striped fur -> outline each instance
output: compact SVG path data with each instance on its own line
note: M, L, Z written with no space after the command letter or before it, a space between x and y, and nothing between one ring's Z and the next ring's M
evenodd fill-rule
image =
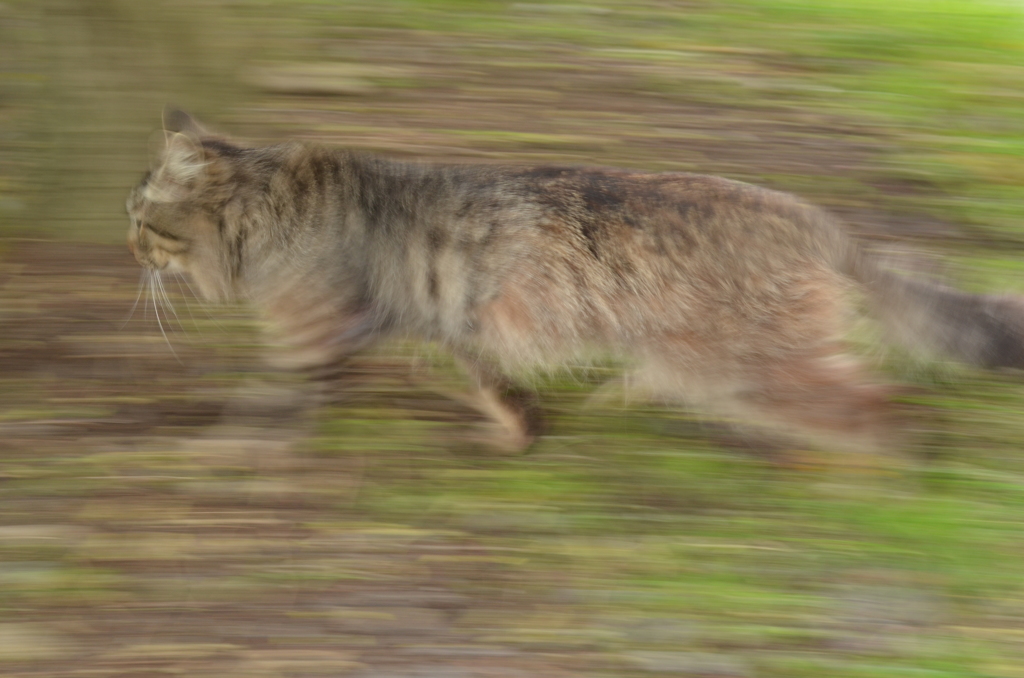
M167 144L156 169L130 194L130 244L142 265L189 273L206 299L247 299L263 312L292 365L314 368L337 360L384 336L399 334L446 345L465 362L480 389L476 400L500 425L508 447L521 448L531 440L523 410L502 400L497 392L524 370L568 364L598 355L623 358L649 396L674 402L699 404L729 415L859 449L888 447L892 432L887 389L872 383L840 343L850 317L849 292L856 285L867 291L879 316L900 340L982 366L1024 366L1024 313L1018 299L975 296L897 276L859 249L830 215L789 195L715 177L676 173L656 174L608 169L410 164L318 145L294 143L249 148L206 133L184 113L167 115Z

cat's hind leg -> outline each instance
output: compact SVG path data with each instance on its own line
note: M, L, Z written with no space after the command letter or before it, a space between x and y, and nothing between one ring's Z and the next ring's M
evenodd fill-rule
M642 371L650 393L657 399L691 403L723 418L738 429L767 434L774 440L799 447L808 445L825 450L874 453L897 450L900 446L899 420L891 401L896 389L872 381L858 360L844 352L836 345L747 360L737 360L731 364L719 362L703 370L692 355L681 361L677 356L654 356Z

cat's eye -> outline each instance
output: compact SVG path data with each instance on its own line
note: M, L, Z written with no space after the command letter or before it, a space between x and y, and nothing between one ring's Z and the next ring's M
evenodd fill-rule
M140 222L140 229L145 228L159 237L174 241L182 241L183 238L163 230L156 228L147 222Z

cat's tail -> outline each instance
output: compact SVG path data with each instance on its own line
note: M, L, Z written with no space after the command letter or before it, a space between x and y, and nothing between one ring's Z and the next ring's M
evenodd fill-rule
M909 348L940 355L985 368L1024 368L1024 296L972 294L940 284L913 278L896 272L881 257L868 253L851 242L844 249L840 269L860 282L866 288L873 313L893 335L893 339Z

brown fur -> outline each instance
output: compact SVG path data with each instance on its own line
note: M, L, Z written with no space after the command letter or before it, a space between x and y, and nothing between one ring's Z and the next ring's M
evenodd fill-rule
M508 447L523 447L531 439L522 411L499 398L512 373L611 355L625 359L651 397L696 404L793 433L795 425L811 439L827 436L853 448L883 448L890 435L886 390L871 384L840 343L849 318L848 293L859 283L898 339L985 366L1024 365L1024 315L1020 301L972 295L896 276L859 250L830 215L794 197L721 178L680 173L658 174L591 168L456 166L406 164L321 146L292 143L250 149L208 134L183 113L168 113L166 146L156 168L129 197L130 245L143 266L188 273L208 300L247 299L263 312L293 365L313 368L340 359L382 336L401 334L444 344L464 360L480 388L474 401L504 429Z

